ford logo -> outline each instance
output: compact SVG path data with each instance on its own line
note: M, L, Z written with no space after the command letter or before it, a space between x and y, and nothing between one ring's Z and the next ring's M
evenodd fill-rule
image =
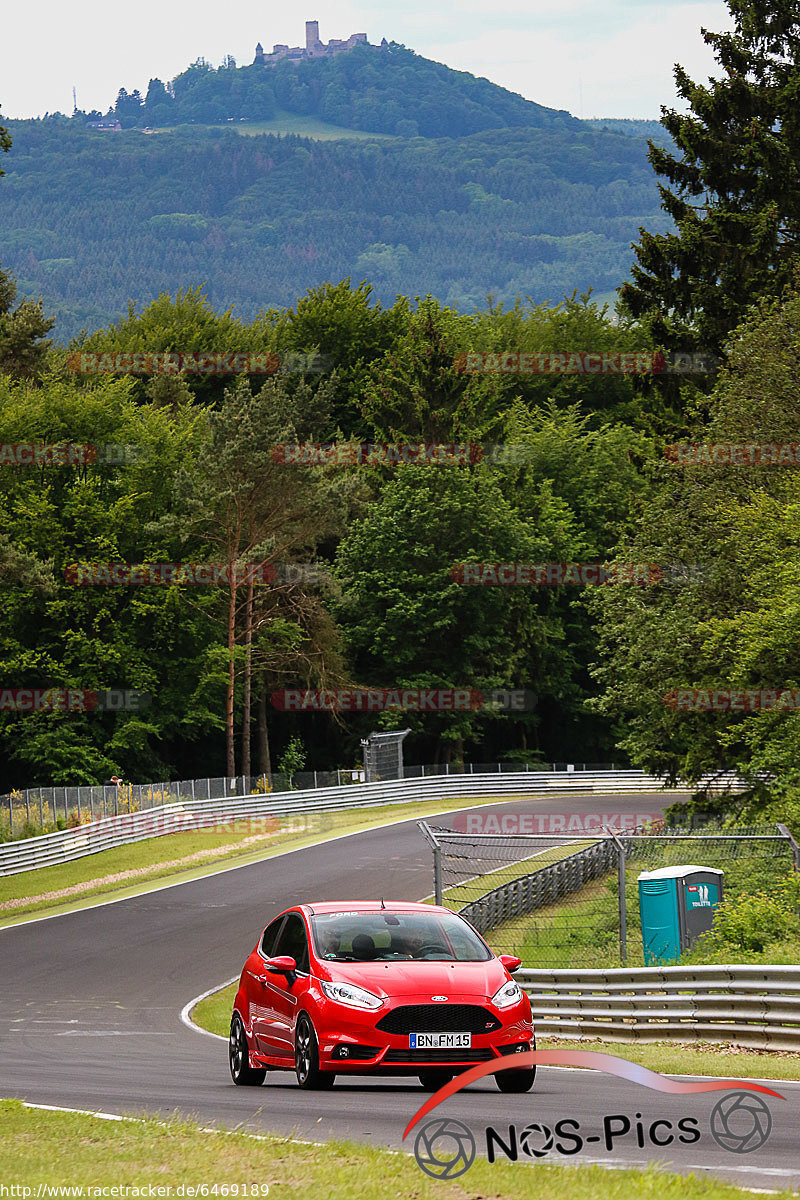
M448 997L443 995L433 995L431 998L432 1001L447 1001Z

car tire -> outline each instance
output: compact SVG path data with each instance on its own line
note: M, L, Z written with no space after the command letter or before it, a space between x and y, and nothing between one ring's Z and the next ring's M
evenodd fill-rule
M263 1083L266 1076L266 1068L251 1068L249 1061L249 1052L244 1025L238 1013L234 1013L231 1023L231 1028L229 1040L229 1062L231 1077L236 1086L259 1086Z
M419 1074L419 1081L424 1090L432 1092L438 1091L441 1087L450 1082L454 1077L452 1072L441 1070L429 1070Z
M295 1071L299 1087L308 1090L328 1090L334 1085L335 1073L325 1072L320 1069L318 1043L312 1023L307 1014L302 1013L298 1019L295 1031Z
M533 1087L536 1075L536 1066L526 1070L505 1070L497 1073L495 1078L498 1089L503 1093L523 1093L528 1091Z

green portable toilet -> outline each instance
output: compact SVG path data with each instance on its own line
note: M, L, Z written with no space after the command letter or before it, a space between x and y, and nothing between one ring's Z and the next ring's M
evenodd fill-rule
M723 899L723 873L720 869L694 865L679 865L641 872L638 877L640 910L645 965L680 959L681 953L690 947L700 934L711 927L714 910Z

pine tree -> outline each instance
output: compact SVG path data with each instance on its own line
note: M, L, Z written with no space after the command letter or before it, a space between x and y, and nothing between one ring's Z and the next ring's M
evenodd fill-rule
M723 72L706 86L694 83L679 65L675 67L677 90L691 112L662 109L662 123L671 135L681 156L650 142L649 162L668 185L659 185L663 207L674 220L678 232L654 235L641 228L632 281L622 286L623 301L633 315L648 321L658 341L671 348L699 348L718 353L725 339L759 295L781 295L793 276L793 261L800 251L800 0L726 0L735 24L733 32L720 34L702 30L704 41L711 46Z
M7 152L11 149L11 137L6 127L0 126L0 153ZM6 173L0 168L0 177Z

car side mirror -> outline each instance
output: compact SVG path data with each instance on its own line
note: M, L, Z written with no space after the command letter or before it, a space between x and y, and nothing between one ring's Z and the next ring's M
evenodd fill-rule
M279 956L265 961L265 970L271 973L293 976L296 972L296 960L290 956Z
M515 972L521 965L522 961L518 956L506 954L501 954L498 959L504 967L510 972Z

